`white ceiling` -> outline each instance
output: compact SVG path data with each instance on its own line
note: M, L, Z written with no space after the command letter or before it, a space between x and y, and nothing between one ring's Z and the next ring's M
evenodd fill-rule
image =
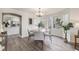
M56 13L65 9L66 8L41 8L41 11L46 15L52 14ZM14 9L18 10L31 13L36 14L34 13L38 12L38 8L16 8Z

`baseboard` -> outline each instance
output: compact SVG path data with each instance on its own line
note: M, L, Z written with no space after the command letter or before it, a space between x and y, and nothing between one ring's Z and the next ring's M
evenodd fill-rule
M29 36L27 35L22 35L21 38L25 38Z
M60 36L54 35L53 36L63 39L65 38Z

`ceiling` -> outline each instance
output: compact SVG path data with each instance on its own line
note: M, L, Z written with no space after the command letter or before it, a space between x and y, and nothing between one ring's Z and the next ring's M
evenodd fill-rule
M45 14L46 15L52 14L56 13L65 9L66 8L41 8L41 12ZM35 14L37 11L38 13L38 9L40 8L14 8L17 10L24 11L22 12L27 12Z

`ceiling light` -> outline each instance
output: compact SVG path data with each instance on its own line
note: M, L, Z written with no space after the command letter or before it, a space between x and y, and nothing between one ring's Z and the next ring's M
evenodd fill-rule
M37 13L36 14L37 17L42 17L44 15L41 9L42 8L39 8Z

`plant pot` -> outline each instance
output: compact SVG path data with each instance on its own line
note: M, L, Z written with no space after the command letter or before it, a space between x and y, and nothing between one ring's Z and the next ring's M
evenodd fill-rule
M64 42L67 43L68 43L67 39L65 39Z
M68 42L67 37L67 30L65 33L65 38L64 42L67 43Z

